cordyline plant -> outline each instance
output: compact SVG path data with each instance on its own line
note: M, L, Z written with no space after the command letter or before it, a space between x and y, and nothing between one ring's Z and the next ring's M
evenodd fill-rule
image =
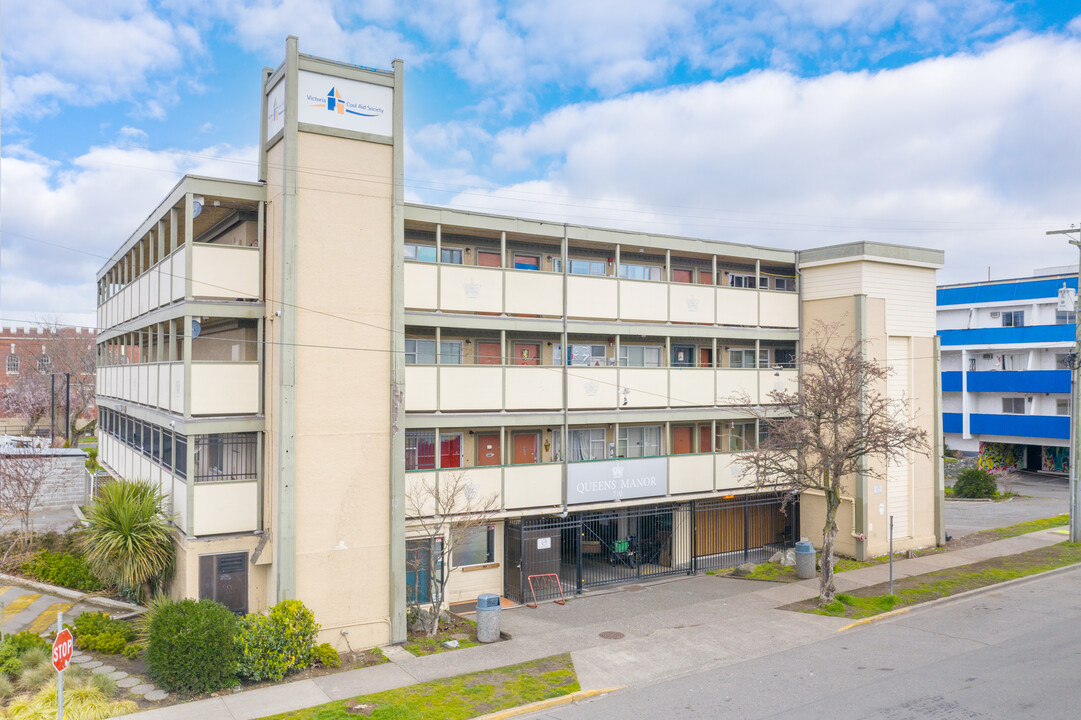
M175 565L175 551L172 539L173 526L163 510L165 498L151 482L118 480L102 487L97 498L90 505L86 513L88 527L81 539L90 569L101 580L134 592L141 601L161 588L172 575Z
M819 605L833 603L835 593L833 563L837 527L836 516L843 497L848 493L847 482L861 472L874 479L885 479L885 465L905 459L910 453L929 454L928 432L910 423L908 403L904 399L890 398L884 394L886 380L892 369L866 357L866 343L839 333L837 324L816 323L800 356L801 372L797 390L776 390L768 394L771 407L753 406L746 397L749 412L768 428L757 448L735 459L743 471L754 475L757 487L787 490L794 496L807 490L823 493L826 507L822 546Z

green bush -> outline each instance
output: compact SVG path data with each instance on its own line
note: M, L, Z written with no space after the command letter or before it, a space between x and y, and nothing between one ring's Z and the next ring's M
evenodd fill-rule
M312 652L312 660L325 667L339 667L341 664L341 659L337 651L328 643L323 643L316 646Z
M306 667L311 664L312 654L319 625L315 622L313 613L297 600L285 600L274 606L267 615L257 613L248 615L241 619L236 641L237 671L240 676L253 681L280 680L291 671Z
M136 644L131 644L123 649L122 654L129 659L133 659L144 649L142 645Z
M178 601L162 601L155 604L148 622L149 636L146 659L150 676L158 686L169 691L196 693L209 692L235 683L237 618L227 607L208 599L197 601L186 599Z
M129 643L135 640L136 634L134 629L129 623L113 619L103 612L81 614L74 621L74 632L81 649L104 654L118 654L123 653Z
M21 566L22 572L38 581L86 592L96 592L106 587L91 572L86 562L82 557L65 553L42 550Z
M991 473L975 468L969 468L960 472L953 486L953 497L968 498L994 498L997 494L997 484L995 478Z
M31 649L41 649L51 653L51 647L50 643L40 636L35 633L28 631L21 631L21 632L5 635L2 645L9 645L13 647L15 655L18 656Z
M22 664L13 646L5 642L0 644L0 675L14 679L18 676L22 669Z

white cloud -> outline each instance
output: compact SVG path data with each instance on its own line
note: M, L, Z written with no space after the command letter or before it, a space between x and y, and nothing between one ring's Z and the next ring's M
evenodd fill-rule
M64 165L10 148L5 149L0 187L4 203L2 289L0 304L9 318L32 312L91 312L95 308L94 274L158 204L184 173L254 180L256 148L209 147L194 153L159 152L129 147L97 147Z
M617 224L658 232L696 235L771 246L802 247L866 239L944 247L949 251L945 279L971 278L971 268L998 267L998 274L1026 272L1017 266L1017 247L1040 248L1030 256L1035 267L1074 260L1061 244L1044 238L1043 230L1071 222L1081 184L1069 160L1081 154L1081 140L1071 119L1081 114L1081 40L1018 36L980 54L934 59L890 71L833 74L809 79L769 70L718 83L707 83L562 108L523 129L497 134L495 165L508 171L549 166L542 178L489 192L473 190L454 199L457 206L537 215L592 224Z

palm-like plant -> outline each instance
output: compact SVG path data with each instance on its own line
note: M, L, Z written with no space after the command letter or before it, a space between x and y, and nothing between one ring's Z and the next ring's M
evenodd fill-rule
M90 568L101 580L134 591L142 600L171 577L176 562L170 519L163 511L164 496L150 482L120 480L104 486L85 514L89 525L81 540Z

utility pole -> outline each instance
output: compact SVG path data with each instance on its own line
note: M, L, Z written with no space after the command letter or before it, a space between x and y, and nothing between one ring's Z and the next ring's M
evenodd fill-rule
M1079 474L1081 463L1081 432L1079 426L1081 415L1081 353L1081 323L1077 322L1077 308L1075 300L1074 306L1075 318L1075 344L1071 367L1070 453L1069 463L1070 509L1069 534L1071 543L1081 542L1081 488L1079 488ZM1081 253L1081 228L1046 231L1046 235L1069 235L1069 243L1077 247ZM1078 273L1079 291L1081 291L1081 255L1079 255ZM1076 233L1077 238L1072 237Z

